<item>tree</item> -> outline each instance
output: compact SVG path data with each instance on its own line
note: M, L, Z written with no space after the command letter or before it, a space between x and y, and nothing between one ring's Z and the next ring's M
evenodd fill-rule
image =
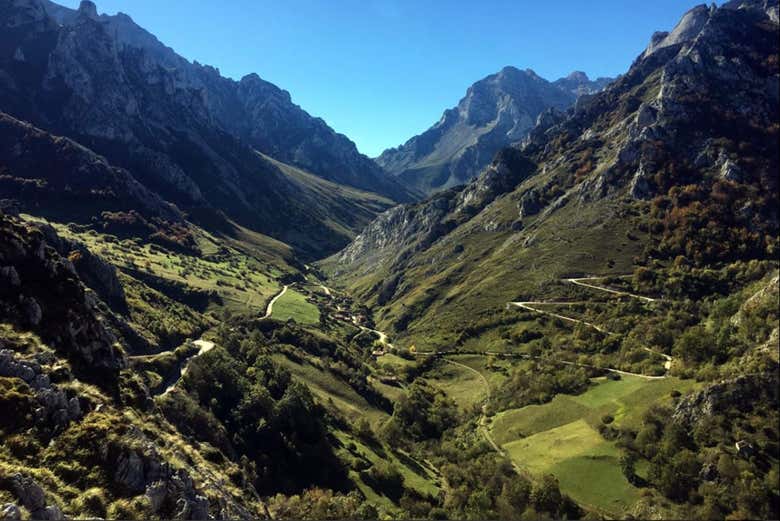
M620 460L620 464L621 470L623 474L626 478L629 483L634 484L637 478L636 473L635 465L636 465L637 458L636 454L632 452L628 452L621 456Z
M536 510L553 514L557 513L562 501L562 497L559 486L558 480L552 475L545 475L540 482L535 485L531 497L531 501Z
M529 482L524 479L514 479L510 478L502 487L501 492L496 501L496 505L500 519L517 519L527 509L531 494L531 486Z

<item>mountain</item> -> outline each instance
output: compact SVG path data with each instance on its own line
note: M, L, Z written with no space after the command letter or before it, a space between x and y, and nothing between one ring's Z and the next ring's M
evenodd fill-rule
M409 186L429 193L465 183L478 174L501 148L521 140L534 125L540 115L549 109L564 111L573 104L579 96L600 90L612 80L602 78L591 82L584 73L577 72L564 79L551 83L538 76L531 69L523 71L507 66L499 72L472 85L456 108L446 110L439 122L421 135L412 138L400 147L383 152L376 160L380 166Z
M488 398L472 402L483 411L474 428L521 470L555 475L562 493L610 518L672 519L775 518L778 514L778 447L776 441L780 345L777 298L780 167L778 1L738 0L718 6L700 6L687 13L673 31L655 38L624 75L600 93L582 98L568 114L548 112L519 145L503 149L483 172L467 185L440 192L422 202L396 207L377 218L346 249L321 264L331 284L371 307L377 328L392 338L395 355L411 352L436 367L428 381L463 393L483 377Z
M447 190L425 201L392 209L370 224L352 244L326 263L331 273L369 303L378 307L381 324L431 350L451 346L459 330L482 314L524 297L545 296L544 282L573 273L630 273L642 257L704 264L771 256L777 227L778 150L775 143L778 131L777 4L745 1L692 10L662 42L658 35L625 75L601 92L582 101L570 115L550 114L526 136L523 145L503 150L480 176L464 187Z
M61 25L76 27L82 14L99 23L114 40L119 51L141 50L144 54L142 72L149 83L166 83L175 91L190 91L204 106L200 107L212 122L262 152L282 161L309 171L330 181L381 194L400 201L408 199L408 194L373 165L370 160L358 152L356 146L347 137L335 132L321 119L313 117L292 102L290 94L255 74L249 74L237 82L221 76L218 69L189 62L164 45L125 14L98 16L95 4L86 0L77 11L60 6L49 0L44 0L44 8Z
M33 0L0 0L0 473L0 519L777 519L780 515L780 327L779 292L780 50L777 0L739 0L691 9L672 32L658 33L625 74L602 90L577 73L553 88L575 103L565 111L544 108L521 139L501 148L473 180L406 204L329 179L280 155L298 139L272 135L279 150L261 150L216 117L235 109L226 79L200 91L176 86L177 56L123 17L100 17L90 2L76 12ZM306 260L346 246L322 262Z
M591 81L585 72L579 71L575 71L566 77L557 80L552 84L571 93L578 97L585 95L594 94L603 90L616 79L612 78L607 78L601 77Z
M188 63L132 22L126 15L98 16L93 3L85 1L77 12L40 0L4 2L0 9L0 23L4 28L0 45L0 109L16 119L26 121L56 136L67 136L127 171L149 190L196 217L220 212L239 224L290 243L306 255L316 256L345 244L366 220L393 203L388 198L376 196L370 208L362 202L372 196L360 194L356 204L348 197L325 205L347 207L346 219L337 219L338 229L332 227L332 217L319 201L320 194L294 181L260 153L266 152L280 162L287 160L324 179L350 187L349 193L358 195L361 186L404 200L409 194L356 150L353 144L292 104L288 94L253 75L238 83L224 78L213 68Z

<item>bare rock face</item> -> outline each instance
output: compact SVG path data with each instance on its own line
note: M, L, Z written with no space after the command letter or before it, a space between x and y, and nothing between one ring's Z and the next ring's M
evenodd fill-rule
M43 225L39 227L46 237L46 242L56 249L59 254L64 257L72 257L76 272L85 284L99 295L102 300L112 306L124 309L127 305L124 290L119 280L116 267L94 254L84 245L78 242L65 239L57 234L53 227Z
M78 398L74 396L69 398L67 393L58 386L51 383L49 376L43 371L41 363L22 359L9 349L0 349L0 376L10 378L18 378L25 382L31 389L37 403L35 410L35 422L42 431L54 434L61 432L73 421L80 419L83 415Z
M17 473L10 477L10 483L15 495L19 498L20 503L29 511L33 519L59 521L65 519L59 508L55 505L47 506L46 502L45 493L41 487L32 477ZM13 504L3 506L3 513L8 514L10 519L14 519L19 513L19 509Z
M570 107L580 95L600 91L612 80L602 78L592 83L584 73L574 73L566 78L550 83L529 70L522 71L513 67L506 68L472 85L457 107L446 111L439 122L426 132L413 138L398 148L387 150L376 160L378 164L409 185L428 193L444 190L470 181L492 162L498 151L524 139L538 122L538 118L548 111L562 111Z
M82 0L78 9L78 13L92 19L97 19L98 15L97 11L97 7L95 3L89 0Z
M12 521L21 521L22 518L20 509L16 504L12 503L5 503L0 509L0 516L3 520Z
M13 267L21 284L16 286L6 284L0 296L0 318L29 327L44 339L68 355L74 363L90 367L92 372L103 370L112 373L126 366L125 355L117 348L118 340L101 319L104 315L96 298L83 286L72 264L61 256L46 243L44 234L34 227L22 223L0 214L0 265Z
M33 478L19 474L14 474L11 479L11 485L14 492L24 507L28 509L35 516L36 512L42 511L46 505L45 494L43 490Z
M542 209L542 201L540 193L535 188L524 193L518 205L521 219L527 217L535 215Z
M715 11L715 6L709 7L703 4L693 8L685 14L675 28L669 33L656 33L653 37L651 43L646 50L643 56L648 57L658 50L670 46L691 41L698 35L704 26L709 20L711 13Z
M778 385L777 376L773 374L745 376L711 385L682 399L677 405L672 415L672 421L690 428L695 427L703 418L724 412L730 408L735 408L740 411L750 411L755 403L759 401L777 407L778 401Z
M152 513L175 519L209 519L210 501L197 490L191 477L185 470L175 468L163 460L152 442L139 430L134 428L129 434L134 449L106 447L100 456L114 469L113 481L120 489L134 495L142 494L148 499Z

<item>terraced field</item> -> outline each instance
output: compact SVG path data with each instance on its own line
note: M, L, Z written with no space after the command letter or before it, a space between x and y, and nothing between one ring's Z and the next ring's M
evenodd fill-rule
M562 490L579 502L609 514L620 515L639 498L639 489L630 484L622 474L619 462L620 452L614 443L601 436L597 429L606 415L613 417L615 426L633 426L639 423L645 411L654 404L671 402L671 391L687 392L696 386L695 382L670 378L659 380L649 380L624 375L620 380L596 379L592 388L579 396L557 395L549 404L533 405L500 413L493 418L490 428L495 439L505 450L514 463L533 474L553 474L559 479Z
M317 306L307 301L307 297L303 294L293 289L288 289L274 304L271 316L275 319L283 321L291 319L295 320L298 324L309 325L319 323L320 317L320 312Z

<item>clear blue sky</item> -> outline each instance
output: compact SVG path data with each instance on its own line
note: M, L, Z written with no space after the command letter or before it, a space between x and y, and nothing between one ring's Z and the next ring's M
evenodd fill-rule
M581 69L592 77L622 74L647 44L654 30L670 30L688 8L696 4L695 0L478 0L96 0L100 13L124 12L184 57L218 67L224 75L238 79L251 71L289 91L294 101L310 113L326 120L334 129L349 136L363 152L373 157L389 146L397 146L437 122L444 110L456 105L470 84L509 65L532 69L550 81ZM59 0L64 6L77 7L79 0Z

